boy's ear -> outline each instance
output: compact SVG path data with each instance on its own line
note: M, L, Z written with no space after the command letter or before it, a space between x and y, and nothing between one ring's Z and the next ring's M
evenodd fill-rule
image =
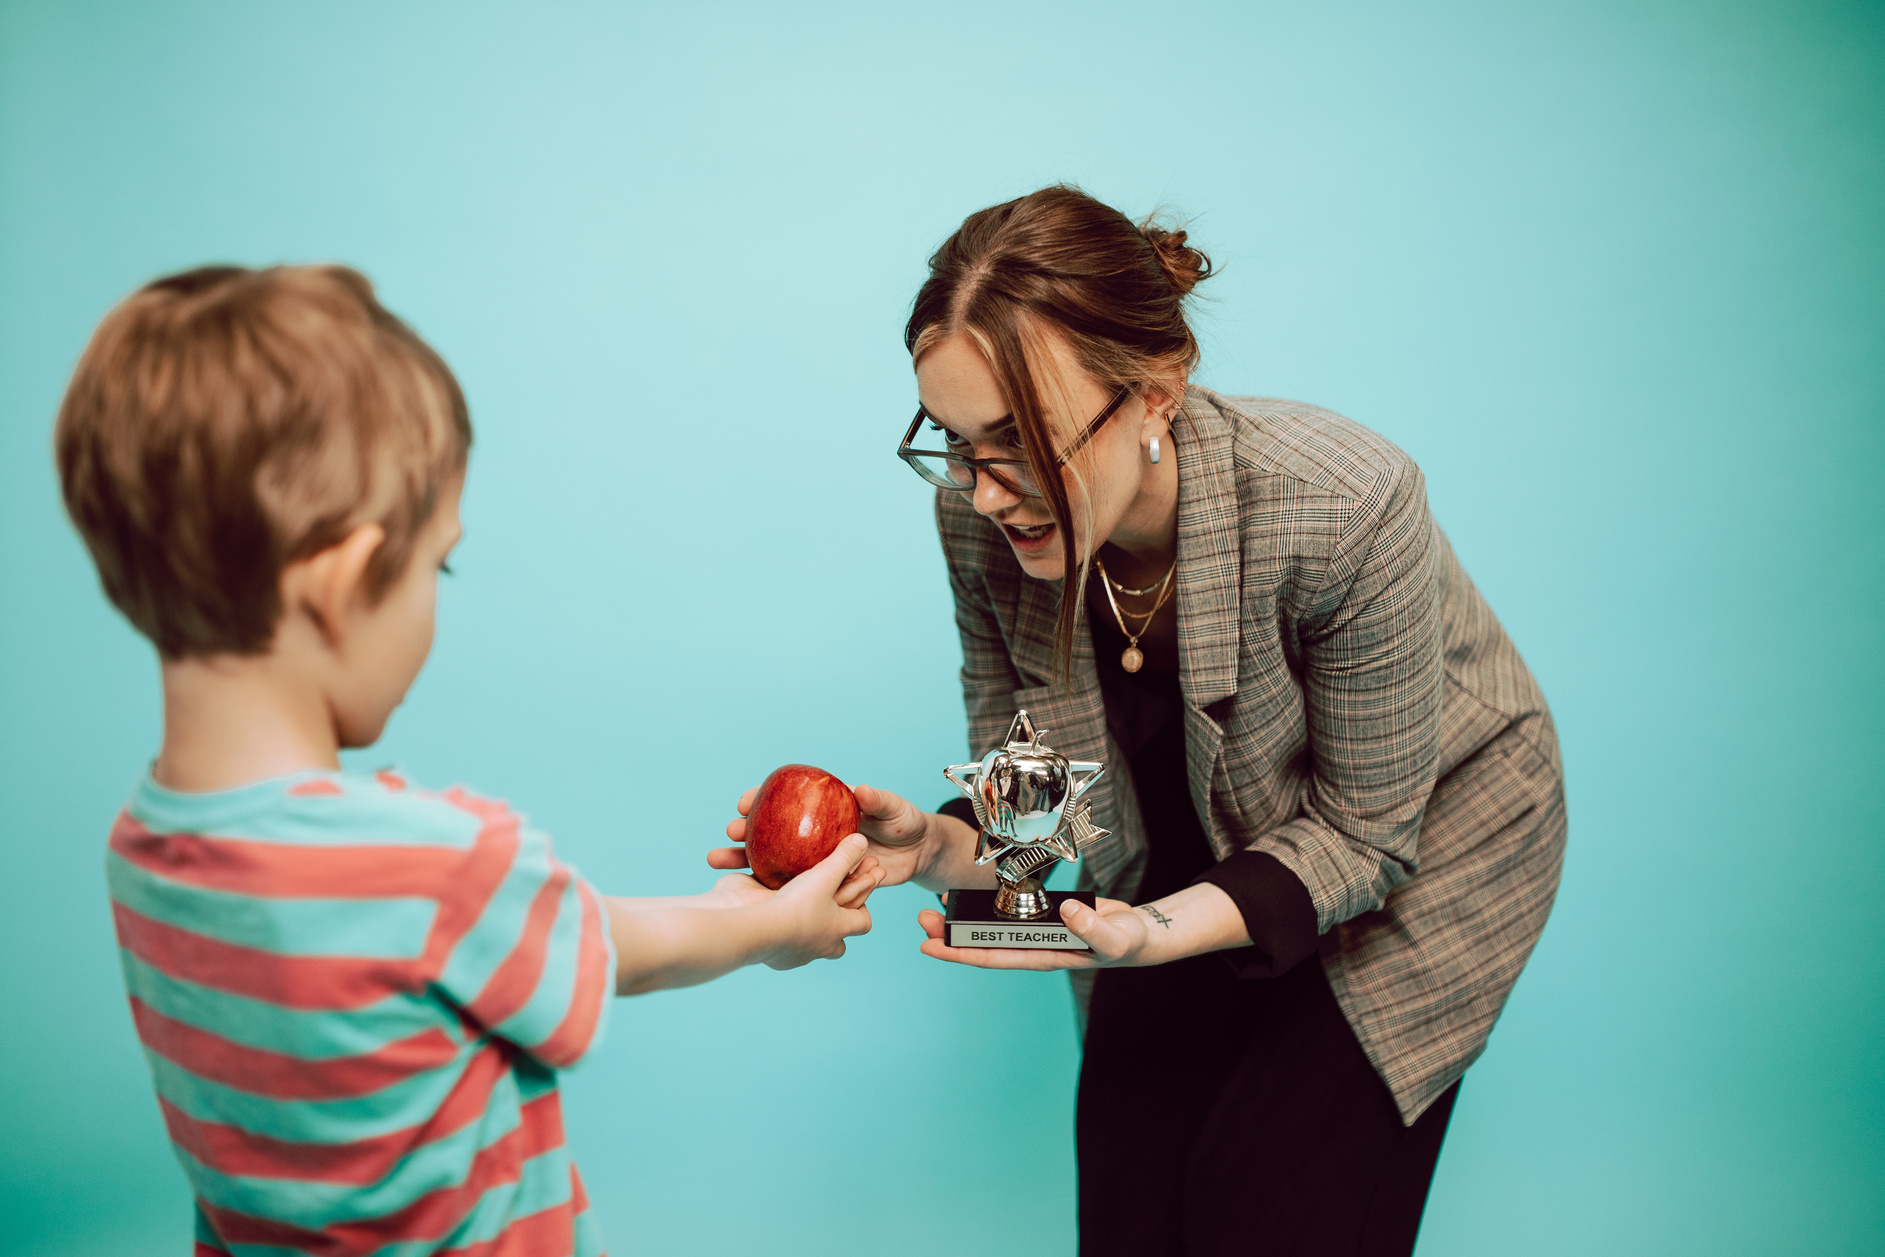
M284 611L301 610L312 620L330 649L338 645L346 615L356 598L364 597L367 565L385 540L384 530L377 522L358 526L337 543L283 570L281 590Z

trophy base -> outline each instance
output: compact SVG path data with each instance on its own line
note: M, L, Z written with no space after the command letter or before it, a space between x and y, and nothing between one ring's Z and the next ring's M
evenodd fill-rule
M993 905L998 918L1010 921L1036 922L1046 920L1058 920L1057 908L1040 880L1032 875L1013 883L1002 881L996 889Z
M951 947L1086 950L1088 946L1069 930L1059 917L1060 905L1071 898L1092 908L1095 904L1095 893L1090 891L1045 891L1051 911L1039 920L1017 920L999 913L995 906L997 890L951 890L945 915L944 942Z

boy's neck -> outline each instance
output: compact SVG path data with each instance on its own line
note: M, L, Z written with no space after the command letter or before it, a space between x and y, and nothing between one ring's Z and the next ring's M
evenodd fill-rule
M296 676L273 654L253 657L229 656L170 661L163 663L164 733L162 749L151 771L155 782L168 789L192 793L225 790L302 771L339 769L336 722L319 688Z

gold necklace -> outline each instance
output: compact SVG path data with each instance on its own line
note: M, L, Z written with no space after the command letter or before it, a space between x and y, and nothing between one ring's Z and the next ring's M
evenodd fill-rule
M1143 613L1144 622L1136 633L1129 628L1113 592L1113 582L1099 557L1095 554L1094 561L1103 576L1103 587L1122 634L1128 636L1128 646L1121 656L1121 665L1127 673L1136 673L1143 665L1144 657L1138 646L1139 639L1149 627L1152 620L1164 604L1170 592L1176 565L1175 561L1158 586L1158 598L1149 612L1133 614L1136 619ZM1152 592L1150 585L1144 592Z
M1163 582L1163 578L1140 589L1130 589L1109 575L1102 566L1101 570L1104 577L1115 591L1121 595L1133 597L1141 597L1154 593Z

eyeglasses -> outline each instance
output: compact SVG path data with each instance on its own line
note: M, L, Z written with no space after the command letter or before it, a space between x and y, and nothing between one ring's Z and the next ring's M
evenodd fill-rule
M1002 487L1020 496L1043 497L1035 481L1031 464L1023 459L980 459L949 452L915 449L911 443L926 420L933 422L926 410L920 406L897 451L897 455L926 481L937 486L966 493L974 493L978 472L985 471ZM1130 386L1121 386L1103 409L1055 460L1055 467L1063 467L1100 430L1131 394Z

